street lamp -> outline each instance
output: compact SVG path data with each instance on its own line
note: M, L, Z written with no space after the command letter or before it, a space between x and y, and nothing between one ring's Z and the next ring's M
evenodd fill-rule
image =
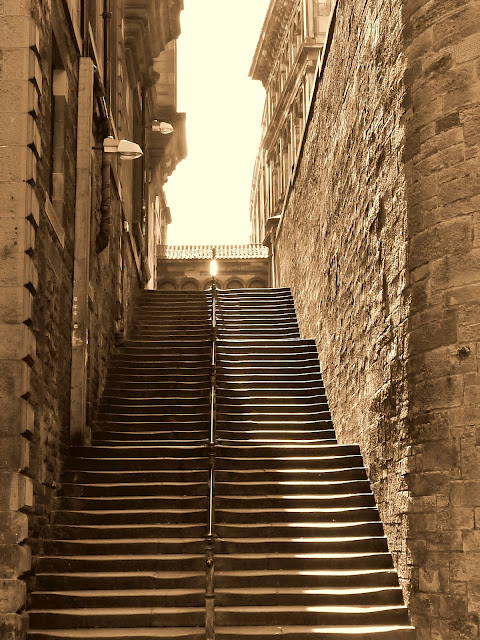
M133 160L141 157L143 154L141 147L136 143L124 139L118 140L111 136L108 137L103 140L103 149L105 153L111 153L118 154L122 160Z

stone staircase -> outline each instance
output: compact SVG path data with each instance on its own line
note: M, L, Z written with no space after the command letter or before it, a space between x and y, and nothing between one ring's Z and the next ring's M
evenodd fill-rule
M111 362L107 383L91 446L74 448L65 471L50 540L45 541L45 553L36 561L36 588L31 597L29 640L52 640L76 638L140 639L175 638L199 640L204 638L205 555L204 549L207 515L208 474L207 442L210 419L211 318L206 293L181 294L144 291L136 311L136 327L133 338L125 342Z
M274 640L415 640L408 617L358 447L337 444L323 387L314 340L300 340L292 297L287 289L218 291L217 318L217 428L215 499L215 611L217 640ZM205 537L207 530L210 406L211 317L209 292L145 292L139 300L134 336L121 347L112 362L92 445L73 449L64 474L61 493L44 555L36 559L36 588L31 597L29 640L164 638L205 639Z
M337 444L321 376L315 341L300 339L292 297L288 289L218 291L217 427L218 444L216 459L215 513L217 539L215 569L216 639L272 640L279 637L294 640L411 640L416 637L408 616L358 446Z

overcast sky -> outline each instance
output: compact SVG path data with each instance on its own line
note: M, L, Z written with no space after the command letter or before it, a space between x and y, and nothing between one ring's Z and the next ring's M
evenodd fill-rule
M177 42L178 56L178 111L185 111L187 115L187 136L188 158L180 163L166 185L167 198L172 214L172 223L169 227L167 239L172 244L248 243L250 233L248 216L250 188L255 158L259 143L261 121L265 92L260 82L249 78L248 73L268 5L270 0L184 0L185 9L181 14L182 33Z

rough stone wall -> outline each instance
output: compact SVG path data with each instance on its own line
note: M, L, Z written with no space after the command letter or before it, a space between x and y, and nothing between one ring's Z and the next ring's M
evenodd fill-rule
M480 3L476 0L434 1L405 0L346 1L340 0L332 44L315 96L314 108L295 182L277 236L276 263L278 286L292 286L303 335L315 336L339 441L360 443L419 640L464 640L478 637L479 589L480 464L478 450L479 398L478 355L480 278L479 259L479 143L480 139L479 40Z
M26 587L33 585L31 554L39 552L49 519L69 439L70 405L72 290L75 219L76 146L77 132L78 50L68 22L67 5L60 0L41 2L34 0L10 1L0 2L0 325L0 635L3 640L24 639L27 620L24 610L27 598ZM130 300L141 285L131 243L123 233L121 204L113 185L112 237L108 250L97 256L93 250L89 292L90 298L91 350L89 356L92 416L105 377L106 363L113 346L114 333L128 327ZM97 234L101 177L98 165L93 174L92 235ZM61 111L52 115L52 102L58 94ZM58 86L54 89L54 65L58 67ZM58 144L53 144L52 136L55 126Z
M352 3L340 2L333 40L324 73L316 92L315 105L297 178L278 236L276 255L278 284L292 287L303 336L316 338L326 387L339 441L360 443L393 553L403 578L407 577L405 546L407 497L404 473L408 448L406 377L405 360L408 306L403 294L406 283L406 217L405 180L400 170L403 151L402 103L404 63L401 54L401 7L394 1L375 0L367 3L359 0Z
M409 421L412 443L412 465L408 480L411 496L411 511L408 544L414 569L412 587L417 596L412 599L412 609L420 629L419 640L477 638L480 609L480 389L479 366L480 308L480 2L476 0L455 0L424 3L405 0L403 13L406 63L405 135L406 141L405 166L409 240L408 262L411 305L409 321Z
M38 551L48 523L61 469L61 460L68 444L68 429L70 414L69 385L64 382L70 380L71 330L70 326L72 295L76 160L75 153L77 106L78 63L74 43L68 39L58 38L58 45L66 75L67 89L64 125L64 197L62 209L55 211L50 200L53 165L52 142L53 131L52 120L52 12L50 7L33 2L32 7L32 23L36 28L39 45L38 56L42 79L40 90L38 112L36 120L41 140L42 156L38 166L35 188L40 205L39 224L36 233L36 246L33 258L38 274L38 285L33 307L32 328L36 338L36 360L32 372L32 401L35 407L35 429L31 439L30 472L33 480L34 504L29 519L29 539L33 553ZM59 20L63 15L56 11L54 19Z

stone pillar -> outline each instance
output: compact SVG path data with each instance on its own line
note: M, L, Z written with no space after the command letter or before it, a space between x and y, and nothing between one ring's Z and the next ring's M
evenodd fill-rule
M38 99L42 89L42 80L38 56L38 34L26 2L9 2L3 4L0 25L0 78L1 82L0 107L0 247L0 474L0 633L2 640L20 639L24 636L26 624L25 606L26 588L22 577L30 568L30 550L25 543L28 533L27 511L33 506L32 484L29 474L29 441L34 428L34 411L30 403L30 371L35 365L36 345L31 326L32 303L37 287L37 273L32 259L39 219L39 205L36 195L36 168L42 152L36 121L38 113Z

